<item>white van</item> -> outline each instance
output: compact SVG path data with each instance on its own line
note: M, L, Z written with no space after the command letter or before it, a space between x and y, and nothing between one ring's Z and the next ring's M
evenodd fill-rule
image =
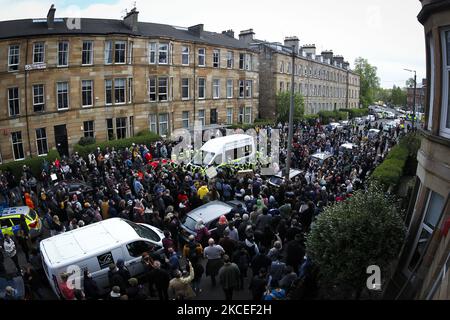
M255 161L256 155L256 150L254 138L252 136L243 134L233 134L208 140L200 149L201 152L189 163L195 166L203 166L207 167L212 165L229 164L229 163L238 164Z
M61 274L72 271L73 266L79 267L81 271L80 278L81 284L83 279L83 272L86 268L95 280L102 294L110 291L108 273L110 264L122 259L129 270L132 277L140 276L145 270L140 256L145 252L163 254L162 241L164 236L161 230L147 224L137 224L121 218L112 218L51 237L40 242L40 248L44 270L52 288L57 295L61 297L59 285L61 281Z

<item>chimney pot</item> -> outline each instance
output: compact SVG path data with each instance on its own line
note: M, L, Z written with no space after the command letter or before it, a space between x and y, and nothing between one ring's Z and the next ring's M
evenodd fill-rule
M247 29L249 30L244 30L240 32L239 36L239 40L245 42L246 44L250 44L254 39L255 32L254 34L253 29Z
M52 4L48 12L47 17L47 26L49 30L54 29L54 19L56 8L55 9L54 4Z
M204 29L204 25L202 24L197 24L199 25L195 25L188 28L188 31L194 35L200 37Z
M130 12L125 16L123 21L126 26L134 32L138 31L138 16L139 12L136 9L136 7L133 7Z

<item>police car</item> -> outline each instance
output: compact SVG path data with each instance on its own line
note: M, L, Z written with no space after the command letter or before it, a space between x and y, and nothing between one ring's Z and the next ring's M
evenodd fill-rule
M15 235L20 228L20 224L22 216L24 217L29 230L30 237L34 238L40 235L42 228L42 224L39 217L35 211L26 206L20 207L15 207L0 209L0 229L1 237L6 234L11 236Z

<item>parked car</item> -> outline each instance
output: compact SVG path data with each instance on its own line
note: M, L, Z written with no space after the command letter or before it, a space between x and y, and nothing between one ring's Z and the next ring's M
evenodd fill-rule
M51 193L55 193L61 188L65 189L67 193L71 196L79 192L86 194L93 192L93 188L89 185L79 180L63 180L54 184L50 189Z
M366 117L366 121L372 122L376 121L376 119L374 115L369 115Z
M280 187L285 181L285 176L283 171L280 171L280 172L273 176L269 178L269 184L275 187ZM302 172L302 171L295 169L291 169L289 175L289 179L292 181L295 177L299 176Z
M343 127L340 123L334 122L330 123L329 123L326 128L329 130L333 130L338 129L336 130L341 130Z
M364 119L360 117L356 117L355 119L354 117L354 123L358 124L356 125L360 125L364 124Z
M61 274L68 272L75 272L77 267L81 270L80 275L73 280L82 280L82 270L87 268L96 282L101 293L106 293L110 290L108 277L109 265L116 262L122 258L132 277L138 277L145 274L146 269L142 261L142 254L146 252L154 256L162 256L163 251L162 240L164 236L162 231L152 226L144 224L139 224L120 218L111 218L45 239L40 242L40 250L45 273L54 292L61 298L60 286L61 282Z
M368 139L372 139L377 136L378 136L378 135L380 132L380 130L376 129L370 129L368 132L368 136L367 134Z
M20 222L22 217L24 217L29 230L30 237L34 238L38 237L41 233L42 229L42 223L39 217L35 211L26 206L21 207L15 207L5 208L0 211L0 239L6 234L11 236L15 235L20 228Z
M383 131L391 131L389 130L393 129L397 127L397 125L395 122L391 121L390 121L383 124Z

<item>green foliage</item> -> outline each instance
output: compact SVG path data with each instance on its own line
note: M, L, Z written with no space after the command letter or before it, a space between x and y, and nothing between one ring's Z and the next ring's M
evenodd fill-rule
M234 124L228 127L230 129L235 129L233 130L240 129L244 130L253 129L257 127L261 127L269 125L269 126L273 126L275 125L275 121L274 120L266 119L257 119L251 124Z
M321 123L325 125L330 123L330 122L342 120L347 120L348 116L348 114L347 112L337 111L329 111L323 110L318 113L318 114L321 120Z
M309 125L315 125L317 121L320 117L318 114L311 114L307 115L304 115L303 119L307 122L308 122Z
M358 117L363 117L368 115L369 113L369 112L368 108L364 108L358 109L360 108L357 108L353 109L341 109L338 111L347 112L348 112L350 120L351 119Z
M403 89L394 85L392 90L390 103L396 106L406 106L407 102L407 94L406 90Z
M135 136L127 139L114 140L83 146L78 144L74 146L74 151L78 152L80 156L86 158L88 154L94 151L99 147L103 150L108 147L109 148L121 149L130 147L132 143L141 144L148 144L152 143L161 139L157 134L150 132L144 134Z
M360 57L355 60L355 71L360 77L360 83L361 91L360 89L361 102L365 108L369 106L375 102L375 96L377 91L380 86L380 80L377 74L377 67L371 65L368 60Z
M83 146L87 145L94 144L96 141L94 137L81 137L78 143L78 144Z
M368 190L357 190L350 199L325 208L324 212L320 214L313 225L306 241L307 253L319 268L321 283L325 286L336 286L342 288L350 287L355 291L359 291L365 288L367 276L366 268L371 265L378 265L383 271L383 280L388 277L387 272L390 264L398 255L405 237L406 230L394 198L387 196L379 185L371 184Z
M291 97L289 92L279 92L276 97L276 109L278 117L277 121L285 122L289 122L290 102ZM304 114L304 100L302 95L297 92L294 96L294 120L300 121Z
M52 162L61 157L58 152L59 151L54 150L50 150L46 156L34 156L33 158L29 158L19 161L14 161L10 162L0 165L0 171L8 171L12 173L16 181L19 182L22 175L24 165L28 166L31 170L34 176L39 176L42 170L44 161Z

